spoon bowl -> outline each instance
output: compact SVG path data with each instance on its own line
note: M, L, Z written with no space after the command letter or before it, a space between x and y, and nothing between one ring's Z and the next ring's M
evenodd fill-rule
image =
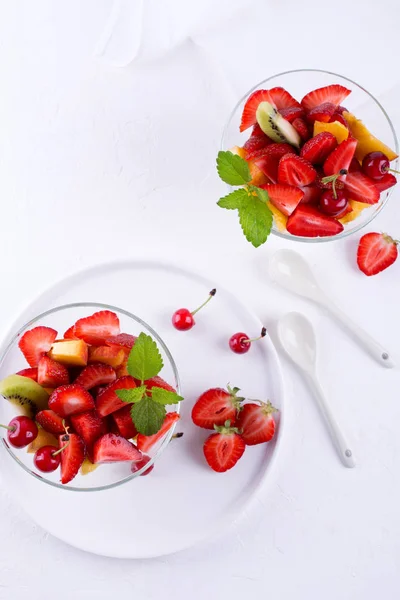
M297 312L292 312L285 315L278 323L278 334L281 344L288 355L300 368L309 373L315 372L316 362L316 341L314 329L309 321L301 314Z

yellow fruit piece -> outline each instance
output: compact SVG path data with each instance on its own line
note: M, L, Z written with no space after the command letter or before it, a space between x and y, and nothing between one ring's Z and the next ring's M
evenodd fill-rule
M233 146L230 150L230 152L236 155L239 155L241 158L246 159L247 151L242 147L237 146Z
M99 465L98 464L94 464L87 458L85 458L82 464L80 469L81 475L86 475L96 470Z
M249 183L250 185L259 186L269 183L269 180L259 168L259 167L252 162L253 161L248 161L250 172L252 178ZM234 154L238 154L241 158L246 159L247 151L243 148L238 146L234 146L229 150Z
M65 365L72 366L86 366L88 359L88 345L82 340L65 340L63 341L55 342L52 346L48 354L50 358Z
M343 116L346 120L349 126L352 135L358 142L356 149L355 156L361 162L365 155L371 152L378 151L383 152L388 158L390 162L399 156L389 147L374 136L370 132L361 120L357 119L354 115L348 112L344 112Z
M315 121L314 124L314 136L322 132L329 132L334 135L339 145L343 141L348 138L349 132L347 128L341 123L337 121L330 123Z
M356 219L365 208L371 207L371 204L359 202L354 200L349 200L349 203L352 209L352 212L350 212L342 218L338 220L343 224L345 224L350 222Z
M46 445L50 445L54 446L58 448L59 444L56 436L39 427L37 436L33 442L31 442L27 448L27 453L34 453L41 447Z
M279 211L268 199L267 204L273 214L274 218L274 223L279 232L286 231L286 229L287 217L280 211Z

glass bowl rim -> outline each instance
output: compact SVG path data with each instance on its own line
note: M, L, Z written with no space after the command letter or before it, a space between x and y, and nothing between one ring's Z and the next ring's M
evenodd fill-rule
M142 319L136 315L126 310L113 305L103 303L91 302L77 302L59 305L49 309L37 315L21 326L18 330L10 339L0 357L0 369L9 351L13 348L21 333L45 317L62 311L66 309L79 308L99 308L103 310L111 310L123 314L129 318L142 326L155 338L162 348L166 355L172 368L177 388L177 393L181 396L181 385L180 378L177 366L168 347L164 341L155 330ZM174 423L157 452L140 470L116 482L110 484L87 488L83 488L71 486L51 481L34 472L20 460L9 446L4 438L2 438L2 444L8 453L23 470L38 480L58 489L77 492L96 492L115 488L134 479L139 476L152 466L163 452L169 443L175 430L177 423ZM180 413L180 403L178 403L175 412Z
M294 69L281 72L260 81L244 94L236 104L231 112L223 129L220 150L225 151L225 138L232 120L241 104L247 99L250 94L266 83L276 78L296 73L307 73L311 72L328 74L348 82L360 89L369 96L382 112L386 119L393 136L396 154L399 155L399 144L396 132L392 122L388 114L380 102L367 90L361 85L350 78L334 72L321 69L306 68L308 69ZM334 236L316 237L295 236L272 228L271 233L285 240L311 243L315 243L335 241L342 239L359 231L368 225L383 209L386 205L393 191L394 185L386 191L386 196L379 207L374 211L366 221L354 227L350 230L344 230L340 233ZM399 167L399 157L395 159L394 167L397 171ZM227 186L231 189L231 186Z

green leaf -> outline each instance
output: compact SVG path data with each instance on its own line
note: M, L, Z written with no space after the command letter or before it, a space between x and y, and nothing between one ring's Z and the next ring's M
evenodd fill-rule
M229 151L219 151L217 159L217 170L220 178L226 183L230 185L242 185L247 183L252 179L247 161Z
M256 248L265 243L271 231L273 220L272 212L266 204L258 199L258 197L250 196L244 206L239 209L239 219L244 234L247 240Z
M170 405L175 404L183 400L183 397L179 396L176 392L169 391L158 387L153 387L151 390L151 396L154 401L161 404L166 405Z
M138 337L128 357L127 368L129 375L141 381L142 382L155 376L160 372L163 367L163 360L156 343L150 336L142 332Z
M217 204L221 207L227 209L237 209L241 208L246 201L248 197L248 193L247 189L241 188L223 197L219 200Z
M159 431L163 423L166 413L165 406L153 400L152 398L145 396L140 402L133 404L131 411L131 417L138 432L144 435L153 435Z
M116 395L124 402L128 403L132 403L139 402L142 398L146 390L146 386L141 386L136 388L130 389L119 389L115 390Z
M267 191L263 189L257 187L251 186L250 189L256 193L260 201L265 202L269 201L269 196Z

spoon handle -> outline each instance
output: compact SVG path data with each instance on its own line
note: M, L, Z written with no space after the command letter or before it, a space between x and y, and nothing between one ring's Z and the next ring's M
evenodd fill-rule
M353 457L353 453L350 448L333 414L328 401L320 384L315 374L309 373L310 380L314 389L315 395L318 401L319 407L326 421L333 441L340 458L342 462L346 467L351 468L355 467L355 462Z

